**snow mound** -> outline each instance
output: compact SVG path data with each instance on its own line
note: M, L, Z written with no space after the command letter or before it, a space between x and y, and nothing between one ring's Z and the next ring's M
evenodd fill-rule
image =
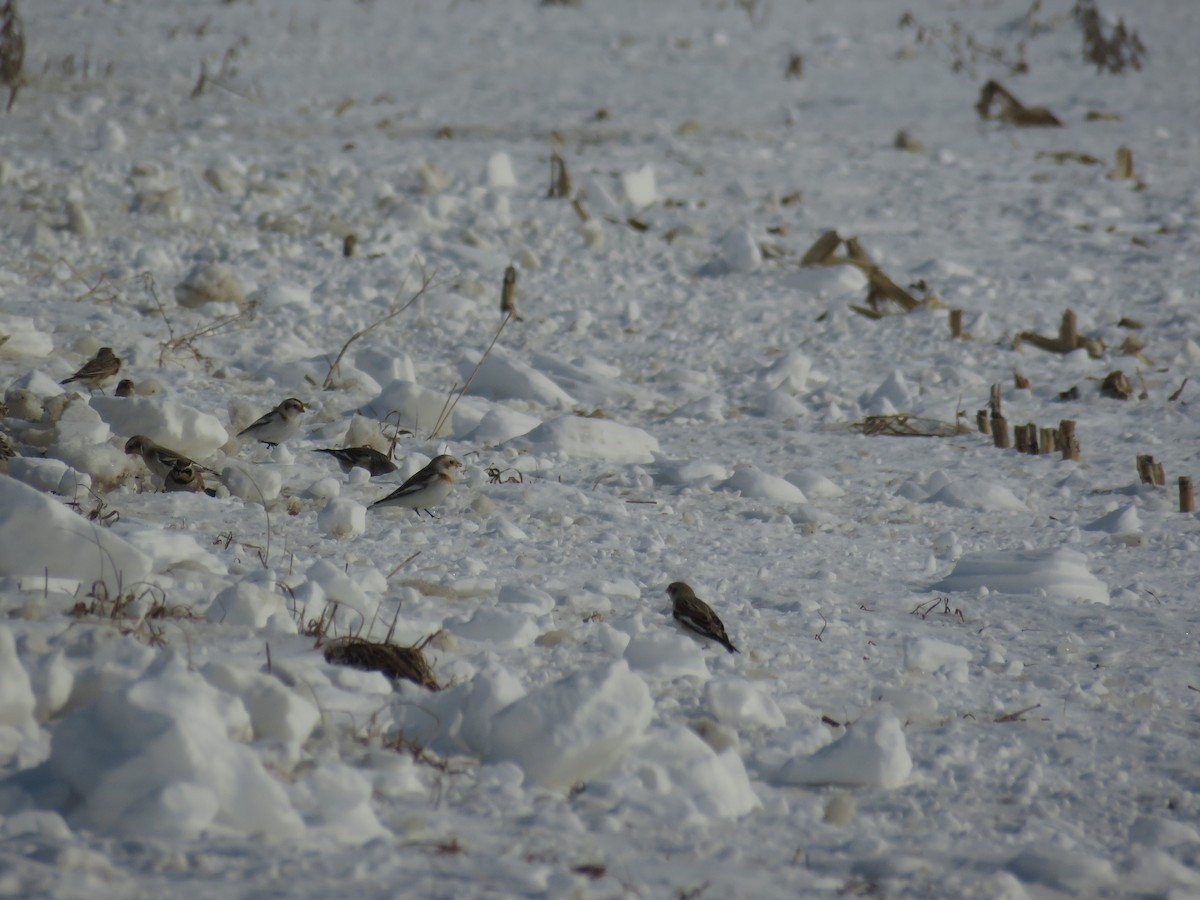
M85 491L92 486L91 475L77 470L61 460L36 457L15 457L8 462L8 476L38 491L53 493L66 497L74 498L79 491Z
M254 739L304 743L320 720L320 712L311 701L290 689L275 677L239 668L229 663L209 663L202 670L203 677L216 688L241 700L249 716Z
M658 441L642 429L617 423L609 420L571 415L563 415L545 422L527 434L506 442L506 446L543 453L558 452L574 458L587 458L629 463L651 463L659 449Z
M1028 595L1041 594L1071 600L1077 599L1107 605L1110 601L1107 586L1088 571L1086 555L1066 547L1045 550L1015 550L964 554L947 577L931 587L931 591L972 591L982 588L1007 594Z
M704 818L736 818L752 811L761 805L753 789L741 758L734 747L728 747L718 753L695 733L682 725L673 725L656 729L637 747L626 767L635 771L638 779L637 789L640 794L658 794L650 802L662 802L669 794L673 817L678 816L684 820ZM687 812L672 808L677 804Z
M730 678L710 681L705 685L704 698L705 706L720 723L739 729L760 727L774 729L786 725L785 717L772 697L745 679Z
M738 470L727 480L716 485L716 489L740 493L744 497L776 503L806 503L806 497L802 490L785 479L751 468L743 468Z
M98 413L86 403L72 402L66 408L56 424L54 437L48 450L48 454L64 461L81 471L100 479L115 479L130 467L130 458L120 449L107 443L111 434L109 426L104 423Z
M180 403L160 397L131 397L121 398L96 395L90 398L90 404L115 433L126 438L136 435L144 435L162 446L195 459L203 459L228 442L230 434L216 417Z
M1141 522L1135 506L1130 504L1113 510L1084 526L1083 529L1089 531L1096 531L1114 534L1129 534L1141 532Z
M279 496L283 485L282 473L270 466L261 465L250 467L244 467L240 465L227 465L221 471L220 480L229 490L232 495L249 502L268 502Z
M732 226L722 236L717 244L715 258L702 268L701 275L743 274L752 272L762 264L762 254L758 244L750 230L743 226Z
M0 575L49 575L76 579L86 585L102 580L114 590L118 584L130 585L151 573L152 558L133 545L34 489L7 476L0 475Z
M473 444L496 445L528 433L540 424L541 420L523 413L501 407L496 407L486 413L475 428L463 436L462 441Z
M373 812L371 805L373 790L371 784L361 772L346 764L338 762L325 762L320 766L307 770L297 781L292 792L296 809L303 813L311 840L355 847L388 834Z
M499 711L492 721L490 762L512 761L523 770L527 783L562 789L612 769L649 726L654 706L646 683L631 671L623 660L596 669L580 671L538 689Z
M11 631L5 625L0 625L0 728L12 728L22 730L32 724L36 700L30 677L17 655L15 640ZM7 743L0 739L0 744Z
M35 358L45 358L53 351L53 341L51 336L37 328L32 319L22 316L0 314L0 359Z
M444 624L446 628L460 637L473 641L486 643L495 648L516 648L530 646L539 634L539 629L530 617L521 612L504 610L484 606L477 609L469 620L451 619Z
M730 477L728 467L718 463L704 460L675 460L659 459L651 471L652 476L657 484L670 486L709 487Z
M886 379L872 392L864 392L859 399L859 405L867 414L880 415L892 414L898 411L912 410L915 397L913 390L902 372L898 369L892 371Z
M812 365L810 358L798 351L791 351L757 372L756 380L760 385L772 390L783 387L797 393L803 392L806 388Z
M575 400L544 374L501 348L495 347L483 362L471 384L469 392L495 400L514 399L527 401L555 409L568 409L577 405ZM460 374L465 383L475 365L474 360L465 360L460 366Z
M1030 845L1024 849L1008 863L1007 868L1023 882L1039 884L1074 895L1092 895L1115 880L1115 873L1111 862L1078 849L1061 847L1050 848Z
M655 203L658 199L655 171L652 165L647 164L640 169L622 173L621 178L622 188L626 199L631 206L639 210Z
M624 658L631 668L656 678L672 679L686 675L707 679L709 675L703 648L698 642L672 627L641 632L633 635L624 650Z
M237 277L231 269L219 263L198 263L192 268L182 281L175 286L174 291L176 302L181 306L187 308L198 308L210 303L231 303L241 307L245 302L245 293Z
M830 499L839 497L844 495L845 491L829 478L812 469L804 469L791 472L784 476L786 480L800 489L807 498L823 498Z
M504 152L496 152L489 157L486 163L484 175L484 183L489 187L496 190L517 188L518 184L513 168L510 156Z
M283 595L249 581L241 581L222 590L209 606L206 614L207 622L232 626L248 626L255 629L262 629L269 625L285 633L295 633L296 628L289 614Z
M837 740L807 757L789 761L779 772L776 779L782 783L800 785L839 784L889 789L898 787L906 781L912 770L912 760L907 750L905 737L897 717L890 712L883 711L856 722Z
M907 640L904 647L904 663L907 671L917 673L933 673L941 671L947 673L956 681L965 681L967 673L966 665L970 661L972 654L967 648L934 638L922 637Z
M318 527L323 533L339 539L351 538L364 534L366 530L367 511L365 506L350 498L336 498L331 500L318 512L317 523Z
M507 608L520 611L533 616L543 615L552 611L556 604L554 598L548 593L534 586L526 584L507 584L501 587L498 598L498 602Z
M104 692L92 703L66 716L54 731L44 774L72 791L70 819L101 833L160 839L191 839L215 827L244 834L280 839L299 837L304 827L281 786L268 773L254 752L238 742L251 736L250 720L241 701L231 699L194 672L173 652L165 652L133 684Z
M925 502L939 503L958 508L979 511L990 511L1009 510L1029 513L1029 507L1023 502L1008 488L997 484L976 481L971 483L955 482L945 485L926 498Z
M437 392L424 388L412 381L398 380L385 385L379 395L364 405L359 411L364 415L381 420L390 413L397 414L390 420L400 427L429 432L435 427L446 405L447 397L446 392ZM455 405L448 427L443 426L442 434L457 436L464 435L479 425L488 409L484 401L463 398Z

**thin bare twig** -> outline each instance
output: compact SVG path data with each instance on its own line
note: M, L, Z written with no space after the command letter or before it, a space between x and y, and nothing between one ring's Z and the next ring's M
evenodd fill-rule
M441 429L447 422L458 402L470 385L486 359L494 347L505 327L513 318L512 312L508 312L505 316L485 351L456 396L448 400L430 436L432 438L437 436Z

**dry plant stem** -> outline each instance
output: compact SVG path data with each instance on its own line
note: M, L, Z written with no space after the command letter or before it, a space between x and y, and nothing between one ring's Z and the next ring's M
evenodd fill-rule
M476 375L498 340L505 327L512 318L511 313L505 315L491 341L458 393L452 400L448 397L447 403L430 436L434 439L449 419L461 397L470 386Z
M976 411L976 423L978 431L982 434L987 435L991 435L991 429L987 409L981 409Z
M1178 480L1179 502L1180 513L1194 513L1194 495L1192 479L1188 476L1181 476Z
M1052 427L1044 427L1040 429L1040 439L1041 453L1045 454L1052 453L1058 450L1058 431Z
M376 328L401 314L418 301L427 291L436 276L436 271L427 274L422 271L422 283L418 291L406 302L400 306L389 311L386 315L351 335L342 347L334 361L331 365L322 386L323 391L331 388L334 375L347 350L354 342L368 334Z
M1058 444L1062 454L1062 459L1076 461L1080 460L1080 447L1075 432L1076 423L1072 420L1060 420L1058 432Z
M963 337L962 323L963 313L962 309L951 309L948 314L949 328L953 339L960 339Z
M1000 449L1008 449L1011 445L1007 420L1002 416L993 414L991 418L991 428L994 446Z

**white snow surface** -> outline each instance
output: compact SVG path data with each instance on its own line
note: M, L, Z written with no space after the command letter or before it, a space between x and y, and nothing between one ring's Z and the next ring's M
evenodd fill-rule
M1199 4L1095 0L1106 35L1120 18L1147 48L1140 67L1110 73L1087 61L1073 0L758 3L493 0L412 4L326 0L178 3L20 2L27 45L21 83L0 132L0 890L19 896L837 897L1189 896L1200 890L1200 795L1195 788L1200 520L1178 510L1177 477L1200 477L1194 397L1200 380ZM1009 424L1076 422L1080 460L1002 450L972 428L995 383ZM422 649L441 691L325 661L329 639L387 637ZM800 256L829 228L856 242L895 284L930 302L907 314L884 298L870 319L863 267L799 267ZM441 452L464 463L435 517L368 508ZM197 460L214 494L161 491L123 444L137 433ZM741 653L698 641L675 624L665 587L680 579L714 607ZM979 115L974 104L988 79L1055 113L1063 128L1025 128ZM299 433L274 451L231 436L292 395L306 405ZM113 347L134 395L62 382L103 346ZM858 421L895 412L973 429L940 438L865 434ZM372 479L312 451L349 441L391 452L399 471ZM1047 353L1021 333L1054 336L1068 307L1093 352ZM512 264L521 318L501 324L500 283ZM1136 388L1128 401L1102 395L1099 383L1120 368ZM553 152L566 164L572 196L548 196ZM1137 455L1163 463L1166 487L1139 484ZM1119 147L1132 152L1135 179L1110 177ZM963 310L964 338L951 338L945 308ZM924 148L896 149L901 128Z

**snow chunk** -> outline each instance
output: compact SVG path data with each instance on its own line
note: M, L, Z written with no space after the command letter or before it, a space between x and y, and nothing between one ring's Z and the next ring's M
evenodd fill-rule
M859 405L867 414L884 415L894 413L898 410L911 410L914 400L914 393L903 373L898 369L893 371L873 392L864 392L859 399Z
M453 619L447 621L444 626L456 635L473 641L486 643L497 648L516 648L530 646L540 633L537 625L526 615L520 612L503 610L487 607L479 607L469 620Z
M1066 547L1046 550L1017 550L963 554L949 576L931 587L930 591L975 591L982 587L1005 594L1041 594L1072 600L1077 599L1107 605L1110 601L1107 586L1088 571L1086 555Z
M944 486L926 498L925 503L940 503L957 508L981 511L1008 510L1029 513L1029 507L1023 502L1008 488L1000 485L978 481L966 482L953 482Z
M525 400L555 409L568 409L577 405L575 400L548 377L501 348L495 347L480 366L469 392L496 400L509 399ZM460 367L460 375L466 381L475 365L474 360L465 360Z
M795 393L805 392L812 365L811 360L800 351L791 351L757 372L756 380L762 386L772 390L783 387Z
M272 466L261 465L250 468L244 468L238 465L226 465L221 472L220 479L234 496L249 502L267 502L278 497L282 489L282 474Z
M111 434L109 426L104 423L98 413L86 403L72 402L67 405L56 425L54 438L47 452L51 455L94 477L112 480L129 469L130 459L122 450L107 443Z
M524 771L527 783L549 787L563 788L598 775L615 766L626 751L645 732L653 713L653 704L647 684L630 670L623 660L599 668L577 672L528 694L497 713L493 718L489 762L512 761Z
M934 638L923 637L907 640L904 646L904 657L905 667L909 672L928 673L944 671L957 681L966 681L966 664L970 661L972 654L967 648Z
M807 498L836 498L844 495L844 491L835 483L827 477L812 469L804 469L789 473L785 476L786 480L800 489Z
M652 785L654 793L671 795L673 800L684 803L697 815L710 818L735 818L750 812L761 805L752 787L743 763L735 748L729 747L718 753L691 730L681 725L674 725L653 731L639 746L629 766L640 776L638 786L644 794L647 786Z
M527 434L505 443L518 449L529 449L539 452L560 452L571 457L601 459L614 462L641 463L652 462L659 449L658 441L642 429L617 423L606 419L564 415L547 421Z
M12 315L0 314L0 359L37 358L46 358L53 351L53 340L49 334L38 329L30 318Z
M706 707L719 722L738 729L759 727L778 728L786 724L784 716L772 697L745 679L734 678L709 681L705 686L704 699Z
M905 737L897 718L892 712L882 711L856 722L840 738L808 757L792 760L781 769L776 778L782 783L800 785L833 784L851 785L889 789L898 787L906 781L912 769L912 760L907 750Z
M76 579L87 585L100 580L115 588L117 584L132 585L150 573L152 560L148 555L105 528L99 527L45 495L7 476L0 475L0 575L49 575Z
M203 459L228 442L230 434L216 417L180 403L160 397L132 397L120 398L97 395L90 398L90 404L115 433L127 438L136 435L143 435L163 446L194 459Z
M703 274L742 274L752 272L762 264L762 253L756 240L750 230L743 226L731 226L718 241L716 258L703 268Z
M361 535L366 532L366 507L351 498L336 498L329 501L318 514L317 521L318 528L326 534L339 539L344 539Z
M204 678L215 687L240 699L249 714L254 738L304 743L320 720L320 713L313 703L291 690L275 677L241 669L229 663L210 663L201 670Z
M216 556L203 547L191 533L177 529L169 529L153 524L131 520L121 520L111 526L111 532L146 552L152 557L154 572L166 572L173 569L184 569L215 574L227 574L227 566Z
M538 426L542 421L532 416L502 407L496 407L484 415L477 426L461 438L465 442L474 444L495 445L526 434Z
M1105 532L1112 534L1126 534L1139 533L1141 529L1141 523L1135 505L1129 504L1113 510L1084 526L1084 530Z
M513 168L510 156L504 152L496 152L489 157L485 166L484 181L487 186L495 190L510 189L518 187L518 183Z
M311 293L308 289L300 285L288 282L277 282L262 288L250 295L249 300L256 305L258 313L297 313L312 314L316 312Z
M176 654L168 650L130 685L102 693L95 702L66 716L52 734L50 755L44 769L48 777L69 787L79 801L71 818L101 833L160 839L192 839L215 826L241 833L283 839L298 837L304 830L281 785L270 776L255 753L236 741L249 735L249 720L241 702L230 699L188 668Z
M8 476L39 491L54 493L62 496L74 498L80 490L86 491L92 484L91 476L75 469L61 460L36 457L14 457L8 463Z
M1070 894L1093 895L1098 889L1115 881L1115 874L1112 864L1108 860L1088 854L1076 848L1055 847L1051 848L1031 845L1025 848L1007 864L1007 868L1023 881L1041 884Z
M659 459L651 471L652 476L657 484L674 486L709 487L729 477L729 471L726 466L713 462L702 460L692 460L678 461Z
M385 386L378 396L359 409L362 414L376 419L379 410L400 412L398 420L394 420L399 427L428 432L435 426L445 407L447 396L445 392L437 392L423 388L414 382L398 380ZM484 401L472 400L465 397L455 405L450 421L449 434L457 437L465 434L477 427L487 411Z
M289 614L283 595L249 581L242 581L223 590L214 598L207 611L206 618L209 623L250 627L260 630L271 623L276 629L294 634L297 629Z
M237 277L225 264L211 263L197 263L174 289L175 301L181 306L187 308L198 308L210 303L230 303L242 307L245 303L245 293Z
M632 635L624 651L624 658L632 669L644 672L653 677L671 679L687 675L707 680L710 676L701 644L673 628L665 628L645 631Z
M806 503L806 496L800 489L785 479L751 468L743 468L736 471L729 479L716 485L717 489L739 493L744 497L776 503Z
M655 171L651 164L647 164L640 169L633 171L622 173L621 178L622 186L626 199L635 209L641 209L655 203L658 199Z
M507 584L501 587L497 601L510 609L517 610L535 616L543 615L552 611L556 604L554 598L548 593L534 586L522 583L523 584Z
M29 675L19 659L13 634L6 626L0 624L0 725L23 730L32 723L36 700Z
M326 761L311 769L298 779L293 790L296 807L304 814L311 839L345 845L360 845L388 833L375 816L371 806L372 786L362 773L344 763Z

